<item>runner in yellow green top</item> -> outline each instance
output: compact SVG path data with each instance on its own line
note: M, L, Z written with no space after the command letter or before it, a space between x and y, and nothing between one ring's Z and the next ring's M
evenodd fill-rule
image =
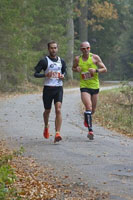
M75 72L79 72L80 74L80 83L81 99L85 107L84 118L84 123L85 127L88 127L88 134L87 136L91 141L94 137L92 126L92 114L95 112L97 101L99 90L99 76L98 78L99 73L102 73L107 72L107 68L106 67L99 56L90 52L90 43L87 41L80 43L80 49L82 53L82 55L78 56L75 57L74 62L72 69Z

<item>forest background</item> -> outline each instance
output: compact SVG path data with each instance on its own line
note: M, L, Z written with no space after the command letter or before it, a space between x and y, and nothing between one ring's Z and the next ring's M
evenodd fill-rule
M42 80L35 79L33 75L34 73L34 68L37 63L43 56L47 55L47 43L51 40L55 40L59 45L59 55L67 62L67 73L66 82L74 79L78 79L78 75L72 72L72 65L74 56L80 54L79 47L81 41L89 41L91 45L91 52L99 55L102 59L107 67L108 71L106 75L100 75L102 80L110 80L129 81L133 80L133 4L132 0L66 0L1 0L0 3L0 80L0 91L14 91L18 90L19 86L26 83L41 84Z

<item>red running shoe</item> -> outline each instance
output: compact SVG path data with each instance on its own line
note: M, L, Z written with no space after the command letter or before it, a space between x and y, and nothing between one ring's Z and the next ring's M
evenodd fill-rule
M44 129L43 135L45 139L48 139L50 135L49 132L49 127L45 128Z
M58 142L63 139L61 138L63 137L61 137L59 132L56 132L55 136L54 143Z
M95 139L94 138L94 135L92 129L90 132L89 130L87 137L91 140Z

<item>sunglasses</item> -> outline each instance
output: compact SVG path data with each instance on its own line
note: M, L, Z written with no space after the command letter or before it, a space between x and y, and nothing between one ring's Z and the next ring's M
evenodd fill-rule
M84 47L80 49L85 50L87 49L88 50L91 48L89 47Z

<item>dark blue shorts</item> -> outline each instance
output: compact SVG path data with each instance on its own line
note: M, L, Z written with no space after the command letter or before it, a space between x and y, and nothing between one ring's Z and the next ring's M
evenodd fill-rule
M56 87L48 86L44 86L43 93L43 100L44 108L47 109L51 109L52 103L53 99L54 100L54 104L58 102L61 102L62 104L63 96L63 88L62 86Z
M99 93L99 89L95 89L85 88L80 88L81 93L82 92L86 92L90 94L91 95L98 94Z

